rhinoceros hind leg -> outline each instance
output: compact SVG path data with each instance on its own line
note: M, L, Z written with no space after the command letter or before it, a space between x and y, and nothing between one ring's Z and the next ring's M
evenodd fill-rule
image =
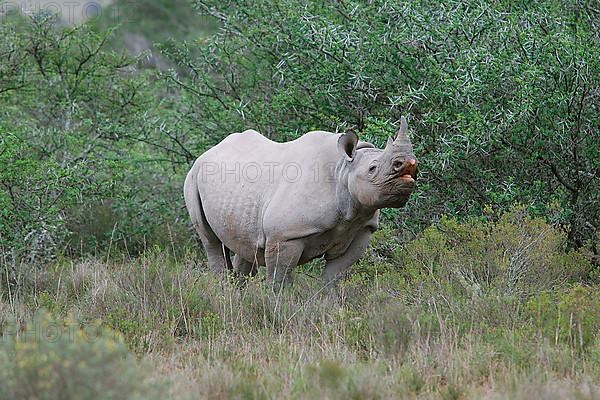
M210 270L217 274L217 275L224 276L230 268L229 268L225 252L228 251L221 242L211 241L206 240L203 238L201 238L203 244L206 251L209 266Z
M271 243L267 242L265 252L265 261L267 269L267 279L271 281L273 286L273 290L277 292L285 286L291 285L293 281L293 270L296 266L303 252L303 245L297 241L287 241Z
M228 263L229 251L216 236L205 219L203 211L201 209L201 218L194 221L194 226L205 249L210 270L219 275L225 275L230 268Z

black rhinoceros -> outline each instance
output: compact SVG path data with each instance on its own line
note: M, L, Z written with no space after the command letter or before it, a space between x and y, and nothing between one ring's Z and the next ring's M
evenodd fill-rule
M379 209L389 207L396 208L403 207L414 190L418 164L409 138L406 120L403 116L395 141L390 138L384 150L375 148L371 143L359 141L355 133L336 134L322 131L309 132L297 139L286 143L275 143L253 130L232 134L198 158L187 175L184 186L185 203L194 226L206 250L210 268L220 275L234 268L241 277L255 274L259 265L266 265L268 278L276 285L291 282L294 267L323 255L327 263L323 274L324 284L333 284L358 260L368 246L371 235L378 227ZM230 250L236 253L232 264L229 256Z

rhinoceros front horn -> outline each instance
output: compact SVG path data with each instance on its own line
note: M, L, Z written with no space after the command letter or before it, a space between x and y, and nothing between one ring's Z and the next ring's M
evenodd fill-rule
M400 128L398 129L396 138L394 142L399 145L409 145L411 144L408 136L408 127L406 119L403 115L401 118Z
M408 152L412 153L412 145L409 138L408 133L408 126L405 116L401 116L400 126L397 132L395 140L388 138L385 150L401 151L405 153Z

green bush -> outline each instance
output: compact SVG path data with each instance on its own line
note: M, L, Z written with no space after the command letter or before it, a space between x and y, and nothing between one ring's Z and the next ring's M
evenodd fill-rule
M39 14L31 17L3 16L0 26L0 107L0 147L0 200L3 206L0 224L4 250L16 261L34 259L40 254L52 258L65 248L71 254L107 252L108 247L139 254L149 243L172 247L190 238L180 205L182 175L192 157L178 131L189 130L178 122L177 101L166 96L164 84L152 78L152 73L136 70L136 59L106 48L112 31L96 33L87 25L68 27L60 25L53 16ZM52 243L42 251L28 250L32 241ZM27 244L23 238L30 233Z
M344 365L336 360L321 360L318 364L310 365L306 369L306 375L311 384L310 389L319 391L321 396L331 399L357 399L371 398L373 399L380 398L372 384L368 386L361 384L357 376L357 372L352 367Z
M4 334L0 349L0 397L8 399L140 399L162 399L165 393L164 385L151 381L147 370L139 365L120 338L118 334L96 324L83 325L70 318L62 320L55 319L40 311L33 320L22 330L16 331L16 327L4 327Z
M442 214L479 215L487 203L506 210L517 201L528 205L539 215L552 214L550 204L560 204L554 218L569 229L569 243L578 247L595 234L600 218L600 175L600 141L596 140L600 117L597 98L600 76L598 9L585 2L549 0L535 2L438 0L432 1L349 1L339 2L256 0L229 1L195 0L198 10L215 18L223 27L210 39L164 45L163 52L178 68L167 80L187 94L194 111L185 115L197 125L196 147L217 142L227 134L252 127L275 140L287 140L313 129L343 130L354 129L364 137L382 145L402 114L408 114L417 156L421 161L418 191L408 206L408 218L395 214L396 223L411 231L429 225L433 216Z
M0 189L0 256L4 265L14 266L17 261L24 259L30 262L47 261L55 256L63 244L66 234L64 227L66 214L65 210L75 204L81 195L80 187L86 184L86 179L79 173L77 165L65 166L51 158L43 160L32 157L36 150L23 135L0 124Z
M443 217L439 223L424 230L420 237L399 250L405 275L415 282L424 281L435 281L436 287L471 298L492 294L526 296L552 288L583 280L591 270L591 256L584 250L568 250L566 233L551 226L542 219L529 217L521 208L503 214L496 222L473 218L461 223L455 218Z

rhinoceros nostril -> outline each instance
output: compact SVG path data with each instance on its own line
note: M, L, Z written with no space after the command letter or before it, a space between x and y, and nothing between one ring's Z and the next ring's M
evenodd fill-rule
M396 166L395 171L399 173L400 176L405 177L416 178L417 172L417 167L418 163L415 159L411 159L403 162L397 167Z
M416 178L418 162L414 159L410 159L405 163L405 167L404 174L412 176L414 178Z

